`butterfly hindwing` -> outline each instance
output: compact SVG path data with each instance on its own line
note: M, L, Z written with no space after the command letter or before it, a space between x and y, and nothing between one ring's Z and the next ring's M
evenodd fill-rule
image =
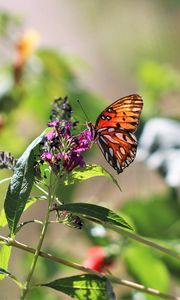
M98 137L97 142L105 158L108 162L117 172L117 173L121 173L125 167L126 168L134 159L136 154L137 144L135 136L127 131L126 130L110 127L111 128L107 128L99 133L97 131Z
M121 173L134 159L136 154L137 144L136 138L134 135L138 125L141 112L143 106L143 102L142 97L136 94L133 94L117 100L105 109L99 116L94 127L94 131L95 133L94 137L98 144L105 158L108 162L117 172L117 173Z

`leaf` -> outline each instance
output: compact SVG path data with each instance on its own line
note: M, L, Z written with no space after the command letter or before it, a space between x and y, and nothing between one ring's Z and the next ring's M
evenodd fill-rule
M152 238L168 240L173 239L178 239L180 235L179 210L179 203L175 201L171 197L163 195L159 196L160 195L152 195L144 200L144 198L140 199L134 199L125 203L121 209L121 211L129 216L133 220L134 224L137 229L138 233L143 236ZM163 218L159 216L163 213ZM152 215L153 217L153 223L152 220Z
M104 277L100 277L96 275L88 274L83 274L85 275L80 275L69 277L58 279L49 283L45 284L42 284L42 286L50 287L54 289L62 292L74 298L81 300L113 300L115 299L114 294L112 290L112 288L108 280Z
M7 276L7 271L4 270L6 270L8 269L8 265L11 252L11 247L6 245L1 245L0 248L0 270L1 268L0 276L0 280L5 279L3 278ZM3 270L5 271L3 273L2 270Z
M0 213L0 227L5 227L7 225L7 221L4 209L2 209Z
M18 160L12 177L9 185L5 200L4 207L7 220L11 235L15 232L18 222L24 209L32 188L34 177L34 151L35 147L39 144L43 137L43 133L33 141Z
M58 210L62 211L67 210L67 211L83 217L89 219L99 222L103 224L111 225L115 227L121 227L133 230L132 228L122 217L111 210L107 208L87 203L74 203L70 204L65 204L58 206Z
M25 206L24 211L27 209L33 204L39 200L46 200L46 198L44 197L37 197L39 198L34 197L32 198L30 198L27 202ZM0 227L5 227L7 225L7 221L4 209L2 209L0 213Z
M4 269L0 267L0 274L9 275L11 275L11 273L10 273Z
M112 175L101 166L99 165L94 164L92 165L87 165L83 168L77 168L70 173L67 173L66 177L65 178L64 184L67 185L75 184L75 183L84 181L93 177L100 176L104 176L108 178L114 182L120 190L122 190L121 189L118 183Z
M167 292L170 282L168 271L165 265L160 258L153 253L151 249L145 247L134 243L132 242L129 247L125 249L123 255L125 259L126 264L129 270L131 275L140 283L148 287L153 288L154 288L163 292ZM145 296L149 299L157 299L151 296Z

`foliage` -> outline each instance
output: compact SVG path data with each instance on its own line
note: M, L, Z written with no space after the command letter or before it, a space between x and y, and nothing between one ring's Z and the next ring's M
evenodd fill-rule
M137 74L138 80L140 83L143 97L146 99L146 104L144 108L144 115L148 118L159 114L161 110L161 102L165 96L167 97L171 93L180 91L179 87L180 85L180 76L179 72L170 65L166 64L158 63L157 61L149 60L143 60L138 67Z
M92 138L88 128L84 129L84 118L76 99L80 98L90 120L94 120L102 106L102 99L80 86L70 64L70 59L64 54L51 49L36 48L36 34L23 36L10 45L15 53L15 58L5 63L0 72L0 145L6 151L10 151L16 156L20 156L18 160L7 152L1 152L0 160L0 169L5 168L1 174L6 178L0 181L0 185L5 196L4 205L0 213L0 226L5 236L0 236L0 280L12 279L19 287L22 299L55 299L59 299L59 292L66 294L77 299L115 299L115 284L125 285L134 290L144 292L143 299L157 299L157 295L171 299L170 296L161 293L168 293L172 280L171 275L178 280L180 267L178 263L179 253L179 203L168 196L155 195L147 199L129 199L128 203L124 204L119 212L95 203L96 199L86 200L82 202L75 201L73 191L78 184L92 183L91 179L98 181L100 176L110 181L111 186L115 187L117 191L121 190L118 182L111 174L98 164L86 164L85 159L92 144ZM146 100L145 111L145 118L150 116L159 110L159 105L163 96L173 91L179 91L179 82L180 78L178 72L170 67L153 61L144 61L139 65L138 78L141 83L143 96ZM73 262L78 259L73 237L76 230L75 242L83 248L81 241L82 236L97 249L101 249L101 268L94 267L92 262L90 267ZM10 43L12 33L11 28L21 27L21 21L18 17L9 15L3 11L0 15L0 37ZM33 227L35 223L42 229L35 249L17 241L17 236L27 224ZM11 274L11 267L9 263L14 246L25 252L24 260L17 263L23 265L23 272L27 273L25 282L21 283L15 276L17 272L16 267ZM58 233L62 233L62 228L66 228L67 232L66 238L72 239L71 252L62 249L61 245L66 243L65 237L58 234L53 243L49 242L49 247L42 250L42 245L49 227L53 228L53 223L58 229ZM108 269L114 266L118 268L122 261L128 275L137 282L141 284L142 289L133 281L121 280L110 273ZM49 119L49 103L53 100L55 95L68 95L69 103L66 98L56 98L55 103L61 105L57 112L57 106L53 106L47 128L43 133L36 137L44 128L44 123ZM45 214L44 220L38 220L34 214L33 219L29 220L25 212L27 208L33 215L37 204ZM137 293L128 294L128 299L137 299ZM74 268L77 273L71 275L70 268ZM51 296L50 288L57 292ZM28 267L24 272L24 261ZM25 145L34 139L29 146ZM93 259L97 262L97 254ZM23 46L20 50L17 44ZM3 229L7 224L9 229ZM6 189L7 181L9 185Z

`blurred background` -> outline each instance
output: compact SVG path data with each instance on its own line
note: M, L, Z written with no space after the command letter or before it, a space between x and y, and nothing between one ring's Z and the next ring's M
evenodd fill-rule
M102 110L114 100L132 93L138 93L144 98L144 107L138 132L139 146L136 161L118 176L106 162L96 145L87 155L86 163L100 163L115 176L122 189L121 194L114 184L103 178L96 178L59 192L63 202L78 201L95 203L120 212L136 229L137 233L161 243L165 246L177 249L180 237L180 117L180 62L179 58L180 44L180 4L178 0L96 1L69 0L45 1L0 0L0 150L11 152L16 157L20 156L26 147L46 126L50 110L50 104L54 98L67 95L73 108L75 119L85 122L85 118L76 100L79 99L90 120L94 122ZM133 280L162 291L176 294L180 293L180 263L153 250L122 238L93 224L86 224L83 230L72 229L61 225L53 225L49 229L43 249L68 259L81 263L87 259L88 249L96 245L112 250L115 244L114 262L110 269L112 273L121 278ZM35 282L49 281L55 278L77 274L74 270L39 259ZM9 270L21 279L25 278L32 256L13 249ZM39 225L28 225L17 235L17 240L35 247L41 229ZM158 299L123 287L115 287L118 299L135 300ZM14 284L7 279L0 282L1 299L18 299L18 290ZM23 216L23 220L42 219L44 214L44 202L34 204ZM40 290L34 290L28 299L70 299L53 291ZM2 208L7 185L0 185L0 208ZM10 176L10 172L1 170L0 179ZM7 228L2 228L2 233L7 234Z

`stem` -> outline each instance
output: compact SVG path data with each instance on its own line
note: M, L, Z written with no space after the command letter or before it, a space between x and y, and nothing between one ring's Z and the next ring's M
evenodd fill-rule
M165 299L174 300L180 300L180 297L163 293L157 290L152 288L148 288L140 284L130 281L122 279L120 279L111 275L106 275L106 276L111 282L132 288L140 291L143 292ZM101 277L104 275L100 273L76 263L71 262L44 252L40 251L39 256L46 258L50 260L67 266L81 271L86 273L93 274L94 274ZM36 250L26 245L12 239L1 236L0 237L0 241L2 241L7 244L5 245L13 246L22 250L24 250L30 253L35 253Z
M126 280L122 279L119 279L113 276L107 276L111 282L126 286L140 291L143 292L153 295L155 295L159 297L164 299L175 300L180 300L180 297L168 294L163 293L157 290L152 288L148 288L140 284Z
M170 249L164 247L152 241L144 239L144 238L131 232L118 227L117 229L116 227L107 224L106 226L117 232L122 234L123 235L135 240L141 243L149 246L160 251L169 255L177 259L180 259L180 254Z
M46 195L48 195L48 193L42 188L37 184L35 182L35 186Z
M48 207L45 219L43 223L43 225L39 240L34 256L26 281L24 285L20 299L22 300L25 299L26 296L30 288L30 286L32 278L36 265L37 261L40 251L45 235L47 230L49 219L51 203L53 198L53 194L51 190L51 174L50 176L50 180L48 196Z

